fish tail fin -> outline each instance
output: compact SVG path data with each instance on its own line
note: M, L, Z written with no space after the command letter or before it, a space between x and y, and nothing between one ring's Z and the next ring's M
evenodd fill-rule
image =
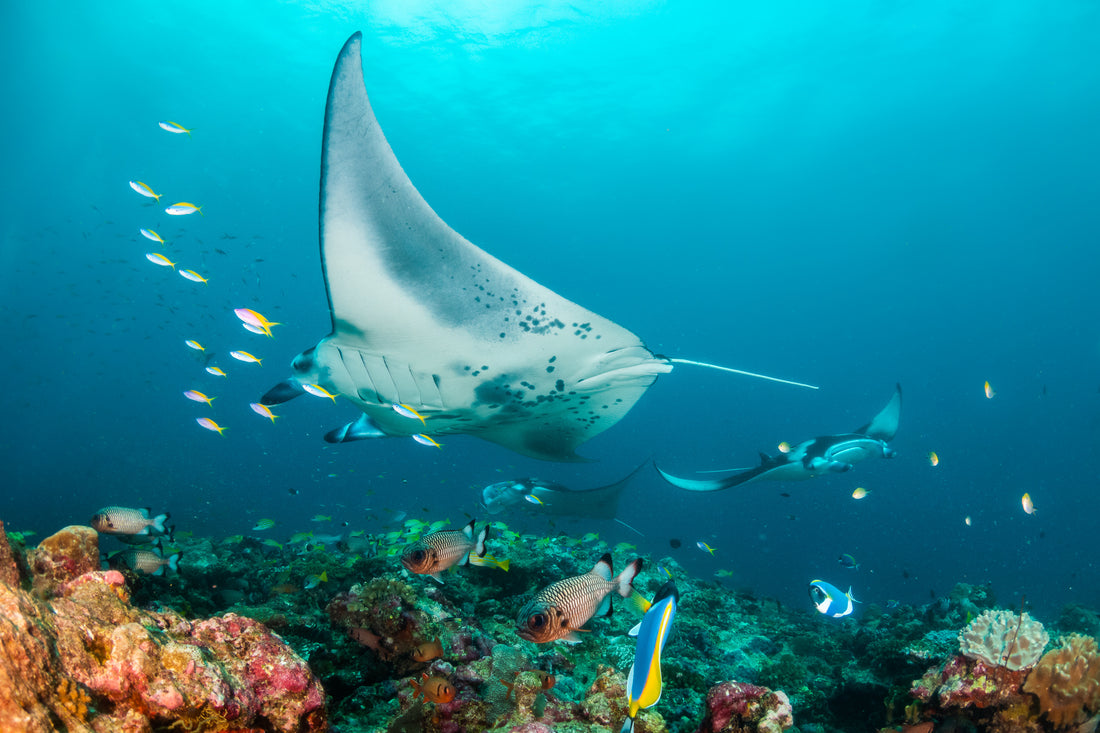
M153 520L153 529L162 534L168 533L163 522L167 521L170 517L170 513L166 513L156 516Z
M178 565L179 561L182 556L183 552L177 552L171 556L168 560L168 568L175 572L178 572Z
M627 601L628 605L643 614L647 611L651 605L649 600L636 590L632 588L631 593Z
M632 583L642 568L643 562L642 558L637 558L628 565L616 579L617 591L621 597L626 598L630 597L634 589Z
M484 557L486 553L487 549L485 544L489 533L490 525L486 524L478 535L474 548L474 552L480 557Z
M413 700L416 700L419 695L424 694L426 699L426 694L423 690L421 686L414 677L410 682L413 689Z
M852 587L850 586L847 593L847 597L852 601L856 603L862 603L862 602L854 598L852 594Z
M628 716L624 722L622 727L620 733L633 733L634 729L634 718L629 716Z
M505 559L498 562L498 566L501 570L505 571L509 570L510 563L510 559Z

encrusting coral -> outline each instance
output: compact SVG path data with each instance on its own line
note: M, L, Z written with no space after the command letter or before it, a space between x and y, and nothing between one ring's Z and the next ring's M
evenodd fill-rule
M189 727L216 717L228 727L303 733L328 728L325 695L319 681L287 644L257 621L232 614L192 622L175 613L143 610L130 605L122 573L87 569L99 566L95 530L70 527L43 541L31 559L33 593L4 582L0 586L0 729L43 733L58 730L79 731L146 730L178 723ZM0 545L8 545L0 523ZM0 576L12 577L11 565Z
M1015 671L1030 668L1038 662L1049 640L1049 636L1040 622L1030 617L1026 612L1021 615L1002 610L987 610L977 617L959 633L959 641L962 653L967 657Z
M1023 689L1039 698L1041 709L1055 726L1060 727L1084 721L1086 712L1096 712L1100 707L1100 654L1096 640L1091 637L1078 634L1072 634L1061 638L1059 646L1043 655L1026 680Z

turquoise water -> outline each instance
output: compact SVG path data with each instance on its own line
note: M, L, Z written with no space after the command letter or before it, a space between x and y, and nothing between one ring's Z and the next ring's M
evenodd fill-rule
M1100 431L1100 338L1096 324L1100 70L1092 47L1100 21L1093 3L898 4L730 3L314 3L15 3L3 9L3 179L0 313L7 338L0 516L10 527L47 534L108 504L148 505L172 512L178 528L215 536L245 532L261 517L273 517L288 535L318 512L374 532L384 507L463 523L484 484L531 474L581 489L609 483L649 458L675 472L751 465L778 443L856 428L880 409L897 381L906 389L897 458L803 484L761 484L702 497L676 491L647 471L633 486L620 516L647 536L601 521L531 526L638 542L643 552L667 552L669 538L683 539L683 564L701 575L733 570L728 583L806 606L806 581L824 576L863 599L922 603L960 581L992 583L1005 606L1026 600L1051 613L1067 602L1100 605L1100 575L1093 561ZM319 149L325 92L336 52L359 29L371 101L396 155L425 198L459 233L536 280L635 331L654 352L720 363L821 385L818 393L683 367L660 379L623 422L580 449L597 463L561 466L533 461L470 438L451 438L442 452L394 441L328 447L320 435L356 416L351 406L298 399L272 426L248 409L330 327L315 240ZM149 264L139 227L154 228L170 241L165 255L209 277L206 287ZM202 204L204 216L171 218L129 189L128 180L144 180L166 198ZM250 306L283 323L273 341L243 332L231 311ZM182 342L192 337L208 345L230 376L218 381ZM218 396L212 408L183 399L186 388ZM262 356L262 367L228 360L230 348ZM229 428L221 438L194 425L201 415ZM194 128L190 138L158 129L161 119ZM843 551L862 562L855 573L836 564ZM1026 491L1039 509L1029 517L1019 504ZM692 548L699 539L717 549L713 558ZM864 501L849 498L857 485L873 490Z

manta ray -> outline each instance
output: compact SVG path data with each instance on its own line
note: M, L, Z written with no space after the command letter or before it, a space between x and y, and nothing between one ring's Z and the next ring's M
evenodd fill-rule
M446 224L419 194L393 153L372 110L366 90L360 53L361 33L356 33L344 44L335 64L327 96L322 147L320 199L320 251L332 322L331 333L292 361L293 375L260 398L265 406L281 403L319 386L354 403L363 415L324 436L331 443L395 436L415 437L469 434L534 458L552 461L582 461L574 449L622 418L660 374L671 372L674 363L700 363L653 354L633 332L556 294L470 243ZM716 368L762 377L726 367Z
M497 514L510 509L522 509L530 513L603 519L616 519L621 495L632 479L646 466L644 462L625 477L611 484L591 489L575 490L558 483L532 478L509 480L488 485L481 491L481 504L489 514Z
M757 467L718 479L705 480L681 478L670 474L657 467L658 471L667 482L685 490L701 492L717 491L757 481L792 481L808 479L823 474L849 471L855 463L874 457L893 458L897 452L886 444L895 437L899 426L902 398L901 384L896 384L895 393L871 422L850 433L822 436L805 441L776 456L760 454L761 464Z

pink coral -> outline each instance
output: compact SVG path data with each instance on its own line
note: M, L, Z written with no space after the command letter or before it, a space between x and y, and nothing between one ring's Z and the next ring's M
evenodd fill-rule
M932 692L940 708L1002 708L1028 702L1021 689L1027 670L1011 670L1006 667L957 655L948 661L939 675L939 683Z
M7 583L0 582L0 686L0 720L13 729L46 733L57 728L57 720L68 730L86 730L77 706L68 709L59 702L58 679L87 690L97 702L96 728L104 730L147 730L176 721L192 727L203 722L225 728L305 733L327 729L324 691L307 666L282 640L257 621L231 615L191 623L172 613L155 613L130 606L121 574L91 570L73 577L71 569L86 566L87 531L67 532L36 556L43 575L35 578L35 587L50 593L33 595Z
M793 726L793 717L791 704L785 693L746 683L731 681L715 685L707 692L706 715L697 733L778 733Z

